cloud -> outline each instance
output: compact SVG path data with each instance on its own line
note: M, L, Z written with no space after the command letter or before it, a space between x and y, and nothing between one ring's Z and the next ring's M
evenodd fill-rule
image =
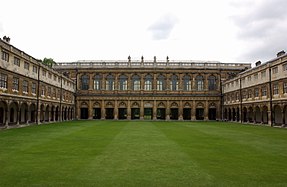
M242 53L239 57L240 60L268 60L274 57L278 51L287 49L287 43L286 45L287 37L286 35L287 31L287 16L286 12L287 2L286 0L269 0L253 1L253 3L249 0L247 0L240 4L240 6L236 7L241 13L235 14L232 18L233 21L238 28L237 37L239 40L244 42L247 44L246 49L249 52ZM231 6L236 6L236 3Z
M0 33L4 32L3 24L0 22Z
M169 38L171 32L174 28L178 21L177 17L171 14L166 14L153 23L148 29L148 31L150 31L152 35L152 39L157 40L164 40Z

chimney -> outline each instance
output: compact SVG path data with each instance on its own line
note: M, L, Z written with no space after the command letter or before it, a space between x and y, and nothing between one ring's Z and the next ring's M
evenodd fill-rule
M285 53L285 51L283 50L277 53L277 57L283 56Z
M261 65L261 61L258 61L254 64L257 66Z
M5 43L10 43L10 37L4 36L3 39L3 41L7 42Z

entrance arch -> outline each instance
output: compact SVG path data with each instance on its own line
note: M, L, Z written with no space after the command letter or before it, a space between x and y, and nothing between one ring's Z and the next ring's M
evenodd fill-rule
M282 111L280 106L279 105L275 105L274 108L274 121L275 125L282 125L283 121Z

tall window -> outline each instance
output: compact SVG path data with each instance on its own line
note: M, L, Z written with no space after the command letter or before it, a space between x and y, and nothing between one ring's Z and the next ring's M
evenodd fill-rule
M45 94L45 86L42 86L41 93L42 96L46 95Z
M134 75L132 78L132 89L135 90L140 90L140 77L138 75Z
M24 80L23 83L23 87L22 91L28 93L28 81Z
M94 90L101 90L101 79L102 79L100 75L98 73L96 76L95 74L94 81Z
M81 78L82 86L82 90L88 90L89 88L89 76L87 75L83 75Z
M30 70L29 69L29 63L28 62L24 62L24 69Z
M267 89L265 85L264 87L262 87L261 91L262 93L261 92L262 96L267 96Z
M196 79L196 83L197 91L202 91L204 88L204 83L203 76L197 76Z
M209 76L208 79L208 89L211 90L216 90L216 77L214 76Z
M147 90L152 90L152 76L151 75L147 75L145 78L144 89Z
M20 59L16 57L14 57L14 65L21 67L20 66Z
M273 95L277 95L279 92L278 84L276 82L273 86Z
M12 89L15 90L19 91L19 78L13 77L13 84Z
M165 77L163 75L159 75L157 81L157 90L161 91L164 90L165 90L165 82L164 81Z
M175 75L174 74L171 78L171 86L170 84L171 88L169 88L173 91L179 90L178 89L178 77Z
M256 88L254 90L254 95L255 97L259 97L259 90L260 89Z
M8 53L4 51L2 51L2 60L7 61L5 62L9 62L9 53Z
M274 74L278 73L278 67L274 67L273 69L272 67L272 74Z
M33 72L36 73L38 72L38 70L37 66L33 66Z
M128 80L127 76L123 75L122 74L119 78L119 90L127 90L127 84Z
M51 87L48 87L47 96L49 96L50 98L51 94Z
M32 90L31 90L33 94L36 94L36 83L32 82Z
M56 88L53 88L52 95L55 99L56 97Z
M287 93L287 82L284 82L283 85L283 93Z
M252 91L250 89L248 92L248 98L252 98Z
M191 80L190 76L186 75L183 77L183 90L186 91L190 91L191 89Z
M265 78L266 76L266 71L264 69L261 73L261 78Z
M114 90L114 79L113 75L108 75L106 79L106 90Z
M7 88L7 75L5 74L0 73L0 88Z

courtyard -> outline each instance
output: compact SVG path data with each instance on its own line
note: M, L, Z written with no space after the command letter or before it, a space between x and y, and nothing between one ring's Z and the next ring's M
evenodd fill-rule
M253 186L287 186L287 131L283 128L273 128L265 126L242 125L237 123L209 122L151 121L94 121L77 121L31 126L23 128L15 128L0 131L0 186Z

